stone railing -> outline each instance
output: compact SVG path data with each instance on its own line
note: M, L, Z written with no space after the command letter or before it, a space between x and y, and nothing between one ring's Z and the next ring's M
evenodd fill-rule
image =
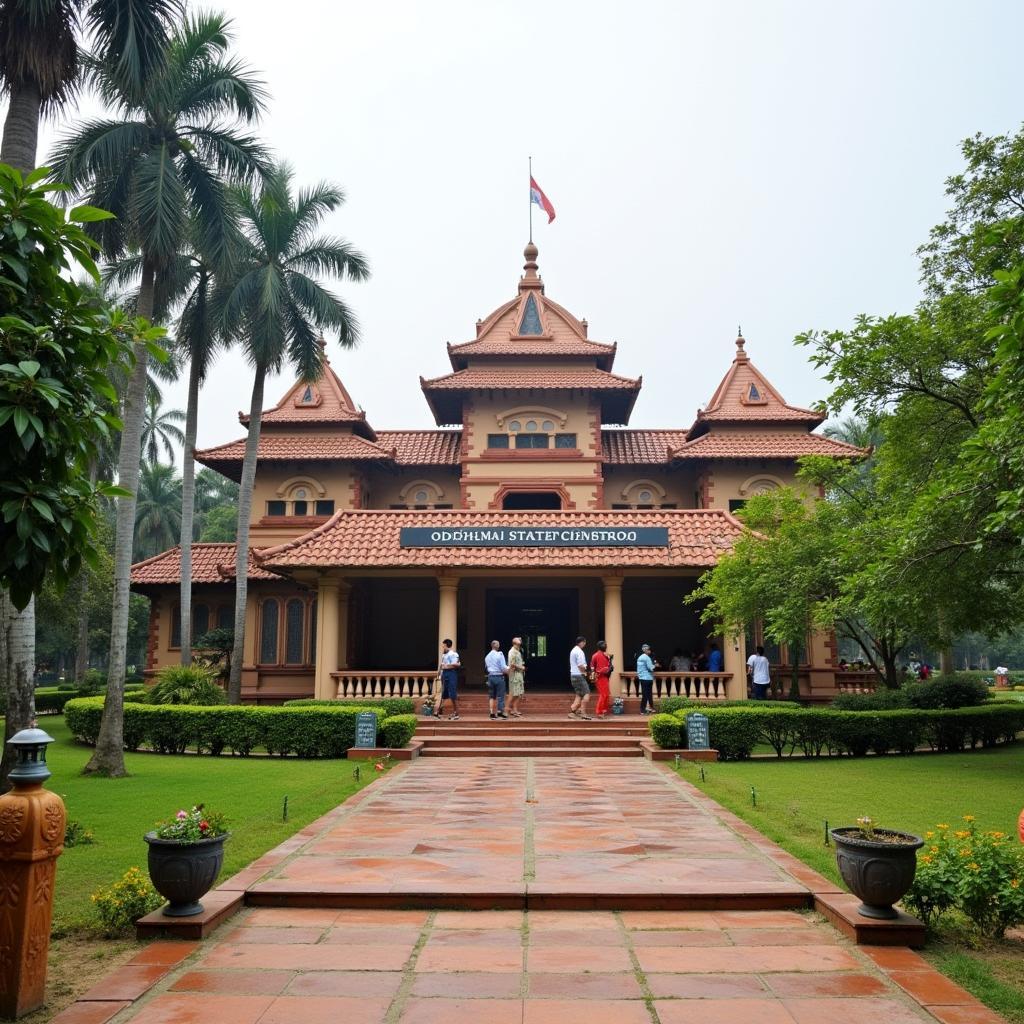
M436 670L430 671L408 670L340 670L330 674L337 684L337 699L377 699L393 697L424 698L431 695L437 674Z
M842 671L836 670L835 677L837 692L844 694L869 693L874 693L878 685L878 677L872 671Z
M683 672L659 671L655 674L653 694L656 701L669 697L686 697L703 700L726 700L727 683L733 678L732 673L718 673L693 671ZM627 697L640 697L640 688L635 672L622 672L618 674L622 685L622 696Z

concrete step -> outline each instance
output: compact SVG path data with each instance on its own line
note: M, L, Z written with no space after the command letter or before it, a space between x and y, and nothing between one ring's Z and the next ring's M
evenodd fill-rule
M647 737L650 731L642 724L618 726L608 722L586 722L558 724L533 724L527 725L503 721L482 723L464 723L460 721L430 725L418 724L416 737L447 735L469 737L483 737L499 734L532 735L586 735Z
M638 744L627 747L594 745L590 747L568 746L554 746L548 747L532 745L514 746L479 746L441 747L425 745L420 753L423 757L528 757L551 758L608 757L642 757L642 750Z
M544 736L507 734L470 738L452 735L446 735L427 737L418 736L425 748L458 747L478 746L484 748L513 746L560 747L612 749L616 747L631 748L639 745L641 738L625 737Z

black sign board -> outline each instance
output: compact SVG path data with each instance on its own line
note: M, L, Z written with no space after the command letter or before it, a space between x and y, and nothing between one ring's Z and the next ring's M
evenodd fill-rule
M376 748L377 740L378 716L373 712L359 712L356 717L355 738L355 748Z
M706 715L699 713L691 713L686 716L687 747L691 750L706 750L710 748L709 735L709 721Z
M400 546L404 548L461 547L662 547L669 546L668 528L664 527L602 526L589 527L577 526L542 525L529 527L453 525L440 527L406 527L400 529Z

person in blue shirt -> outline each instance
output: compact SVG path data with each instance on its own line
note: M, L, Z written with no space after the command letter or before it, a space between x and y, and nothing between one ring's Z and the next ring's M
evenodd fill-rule
M714 642L710 646L710 651L707 661L707 671L712 672L722 672L724 669L724 660L722 652Z
M651 647L647 644L642 644L636 667L637 679L641 688L641 701L640 714L648 714L654 712L653 697L653 686L656 664L651 656Z
M508 716L504 710L504 701L506 689L506 678L509 672L505 656L501 650L499 640L494 640L491 644L491 649L485 657L485 670L487 674L490 719L502 718L507 720Z

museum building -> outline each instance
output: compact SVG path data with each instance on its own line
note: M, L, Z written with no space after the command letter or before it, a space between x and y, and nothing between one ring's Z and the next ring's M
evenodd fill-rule
M262 419L254 494L243 675L243 699L269 703L297 697L422 695L434 679L440 638L454 638L470 683L479 681L490 640L523 637L528 690L566 690L568 653L577 634L605 640L619 670L632 669L640 643L649 643L665 667L677 650L689 656L716 642L724 647L724 672L663 672L658 690L726 699L745 696L745 650L758 636L714 638L686 596L743 531L734 513L749 496L795 482L797 459L807 454L858 457L861 450L814 432L823 415L789 405L750 360L742 335L720 385L688 427L627 429L643 381L613 373L617 345L590 340L587 324L547 297L531 242L515 296L477 324L474 339L447 347L452 372L420 383L437 429L375 430L327 361L316 383L297 382ZM147 672L179 662L180 551L175 548L132 566L132 589L151 598ZM233 624L235 545L199 542L193 546L192 636ZM810 638L800 670L802 692L814 700L836 693L835 642L822 633ZM245 439L194 452L198 462L239 481ZM633 674L623 670L616 681L618 692L633 692ZM773 661L786 661L787 651L774 649Z

